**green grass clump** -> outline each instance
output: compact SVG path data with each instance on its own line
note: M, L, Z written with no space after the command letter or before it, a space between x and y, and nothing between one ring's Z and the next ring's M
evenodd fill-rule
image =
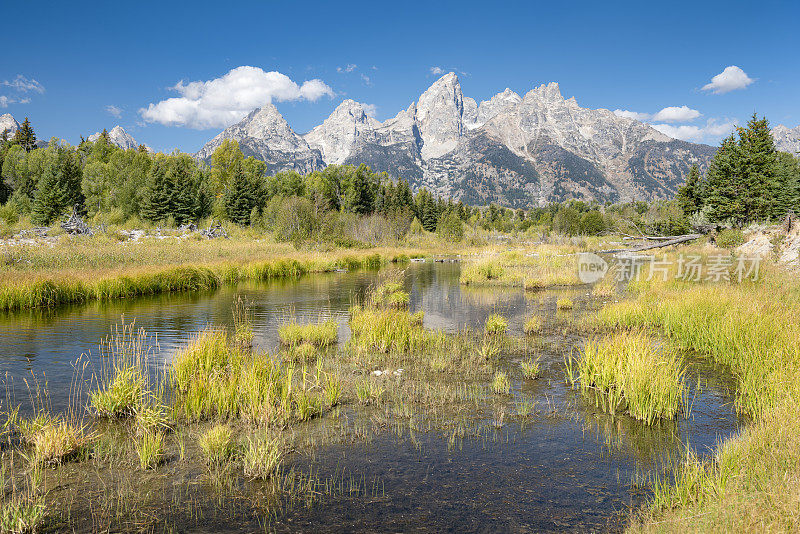
M501 371L497 371L494 376L492 384L492 389L495 394L502 395L509 395L511 387L511 383L507 373Z
M326 377L323 388L325 403L329 409L339 404L341 398L342 388L341 381L334 375Z
M521 362L521 366L523 373L524 377L528 379L537 379L540 375L540 357L534 358L536 359L530 358L525 359Z
M377 287L371 294L369 300L369 305L378 308L384 308L407 309L409 305L409 294L404 290L401 282L387 282Z
M357 398L360 404L364 405L373 404L378 404L381 400L385 390L383 387L368 379L358 382L355 386L355 390Z
M90 393L90 403L95 412L102 417L118 419L135 415L142 402L146 382L141 369L132 365L126 365L115 370L113 378L109 385L101 385L100 389Z
M303 325L297 324L293 318L291 322L280 327L279 332L279 336L282 344L291 347L295 347L304 344L309 344L315 347L325 348L336 344L338 340L338 323L333 320L329 320L317 323L311 323Z
M208 463L212 465L222 465L232 458L234 451L234 446L231 429L225 425L216 425L204 433L199 439L199 444L205 456Z
M569 361L569 376L576 377L581 391L596 393L596 401L599 407L612 414L625 411L631 416L648 424L652 424L659 420L674 418L685 404L686 387L684 378L685 370L680 359L667 349L657 350L650 338L640 333L617 333L601 339L594 339L587 342L583 349L582 358L576 362Z
M17 498L5 503L0 507L0 532L14 534L23 534L34 533L38 531L44 520L46 512L46 507L42 499L34 500Z
M143 432L137 439L135 446L141 469L145 470L154 468L160 463L163 455L164 441L164 437L162 433L158 432Z
M499 314L493 314L488 316L485 322L484 330L487 335L497 336L505 334L507 330L508 324L507 320Z
M572 309L574 305L572 300L568 298L564 297L557 299L557 309L560 310L570 310Z
M497 260L485 260L476 263L470 264L463 268L460 277L460 283L466 285L481 285L491 281L499 281L506 271Z
M92 437L86 434L84 426L79 424L54 418L26 438L33 448L32 461L38 465L57 465L74 458L82 452L90 441Z
M532 335L537 333L541 331L542 325L542 320L537 316L530 316L526 321L524 325L523 330L526 335Z
M268 479L278 471L284 455L284 445L281 439L277 437L270 439L266 436L254 438L248 437L248 442L242 454L243 471L246 476L259 479Z
M406 352L422 350L433 345L437 339L422 327L423 311L412 314L404 310L366 308L354 307L351 311L349 322L352 334L351 342L358 348L386 353L391 352Z

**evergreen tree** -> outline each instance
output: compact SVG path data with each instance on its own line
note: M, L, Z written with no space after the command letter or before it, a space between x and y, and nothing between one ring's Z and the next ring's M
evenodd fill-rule
M152 222L157 222L162 221L169 217L170 213L170 208L173 203L172 196L176 193L174 189L171 185L167 175L167 164L166 157L160 157L153 164L149 170L140 205L140 214L143 218Z
M229 219L234 222L241 225L248 225L251 221L251 213L254 207L257 207L257 200L252 181L248 179L241 163L235 163L230 171L230 180L228 189L225 193L224 200L226 213Z
M345 209L352 213L363 215L372 213L374 210L374 206L377 190L377 186L372 175L370 168L362 163L353 174L349 182L345 197Z
M679 188L676 197L679 204L685 214L690 215L695 213L702 209L703 204L702 191L702 185L700 179L700 174L698 166L694 164L691 168L684 185Z
M747 220L747 214L743 199L745 186L744 182L741 176L741 163L740 148L733 134L732 135L722 141L720 148L715 155L707 171L706 180L705 204L709 209L708 215L710 220L719 222L730 220L740 224Z
M741 173L743 180L743 198L745 221L766 220L780 215L776 211L776 202L779 192L775 174L777 159L777 154L768 121L764 118L759 120L755 112L745 128L739 128L741 163Z
M55 219L61 215L64 210L66 196L61 188L58 173L58 169L56 164L50 164L45 171L39 182L39 187L35 194L31 219L34 224L42 226L50 225Z
M28 152L33 151L36 147L36 136L28 118L26 117L19 129L15 133L12 142L21 146Z

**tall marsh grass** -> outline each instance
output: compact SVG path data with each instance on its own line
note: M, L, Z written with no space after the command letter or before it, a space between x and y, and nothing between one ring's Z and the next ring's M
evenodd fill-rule
M606 337L587 341L583 349L581 359L569 361L568 379L577 380L577 386L585 393L595 394L596 405L611 414L625 411L631 416L648 424L652 424L662 419L673 419L685 404L686 387L685 382L685 368L680 358L665 348L657 349L650 337L637 333L618 333Z

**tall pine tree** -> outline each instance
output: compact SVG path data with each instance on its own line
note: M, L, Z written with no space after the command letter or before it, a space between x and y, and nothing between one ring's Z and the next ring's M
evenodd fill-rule
M28 118L26 117L19 129L15 133L12 142L21 146L28 152L33 151L36 147L37 138Z

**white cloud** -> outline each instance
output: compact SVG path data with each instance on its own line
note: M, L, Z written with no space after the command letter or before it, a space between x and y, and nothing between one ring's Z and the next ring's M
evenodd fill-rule
M120 118L123 112L123 111L120 107L113 105L108 105L104 108L107 113L117 118Z
M239 66L221 77L207 81L198 81L187 83L181 81L170 89L179 93L181 97L175 97L149 104L147 108L142 108L138 111L146 122L155 122L169 126L184 126L196 129L226 127L240 120L252 110L273 101L307 100L315 101L325 95L333 97L335 93L329 86L319 79L308 80L299 85L287 76L277 71L266 72L260 68L249 66Z
M370 86L372 85L371 78L363 73L360 75L361 79L365 85Z
M376 116L377 110L377 106L373 104L362 104L362 107L367 115L374 118Z
M10 104L29 104L31 101L31 99L26 97L24 98L19 98L11 97L4 95L0 95L0 108L6 108Z
M705 126L683 125L678 126L667 124L652 124L653 128L666 135L680 140L697 142L704 141L715 141L731 132L736 125L736 121L727 119L723 120L713 119L709 119Z
M355 64L348 64L344 67L337 67L337 72L342 73L350 73L357 69L357 65Z
M25 92L32 91L40 93L40 94L45 92L44 88L36 79L29 79L20 74L10 81L7 80L3 81L0 85L10 87L19 92Z
M631 119L643 122L649 120L652 116L649 114L626 110L616 109L613 113L617 116Z
M654 115L653 115L652 119L656 121L675 122L688 122L700 117L700 112L685 105L678 107L665 107Z
M445 70L438 66L434 66L429 68L431 75L438 76L444 74Z
M743 89L754 82L755 80L751 78L740 68L732 65L725 68L723 72L713 77L711 82L702 87L702 90L711 91L716 94L722 94L739 89Z

